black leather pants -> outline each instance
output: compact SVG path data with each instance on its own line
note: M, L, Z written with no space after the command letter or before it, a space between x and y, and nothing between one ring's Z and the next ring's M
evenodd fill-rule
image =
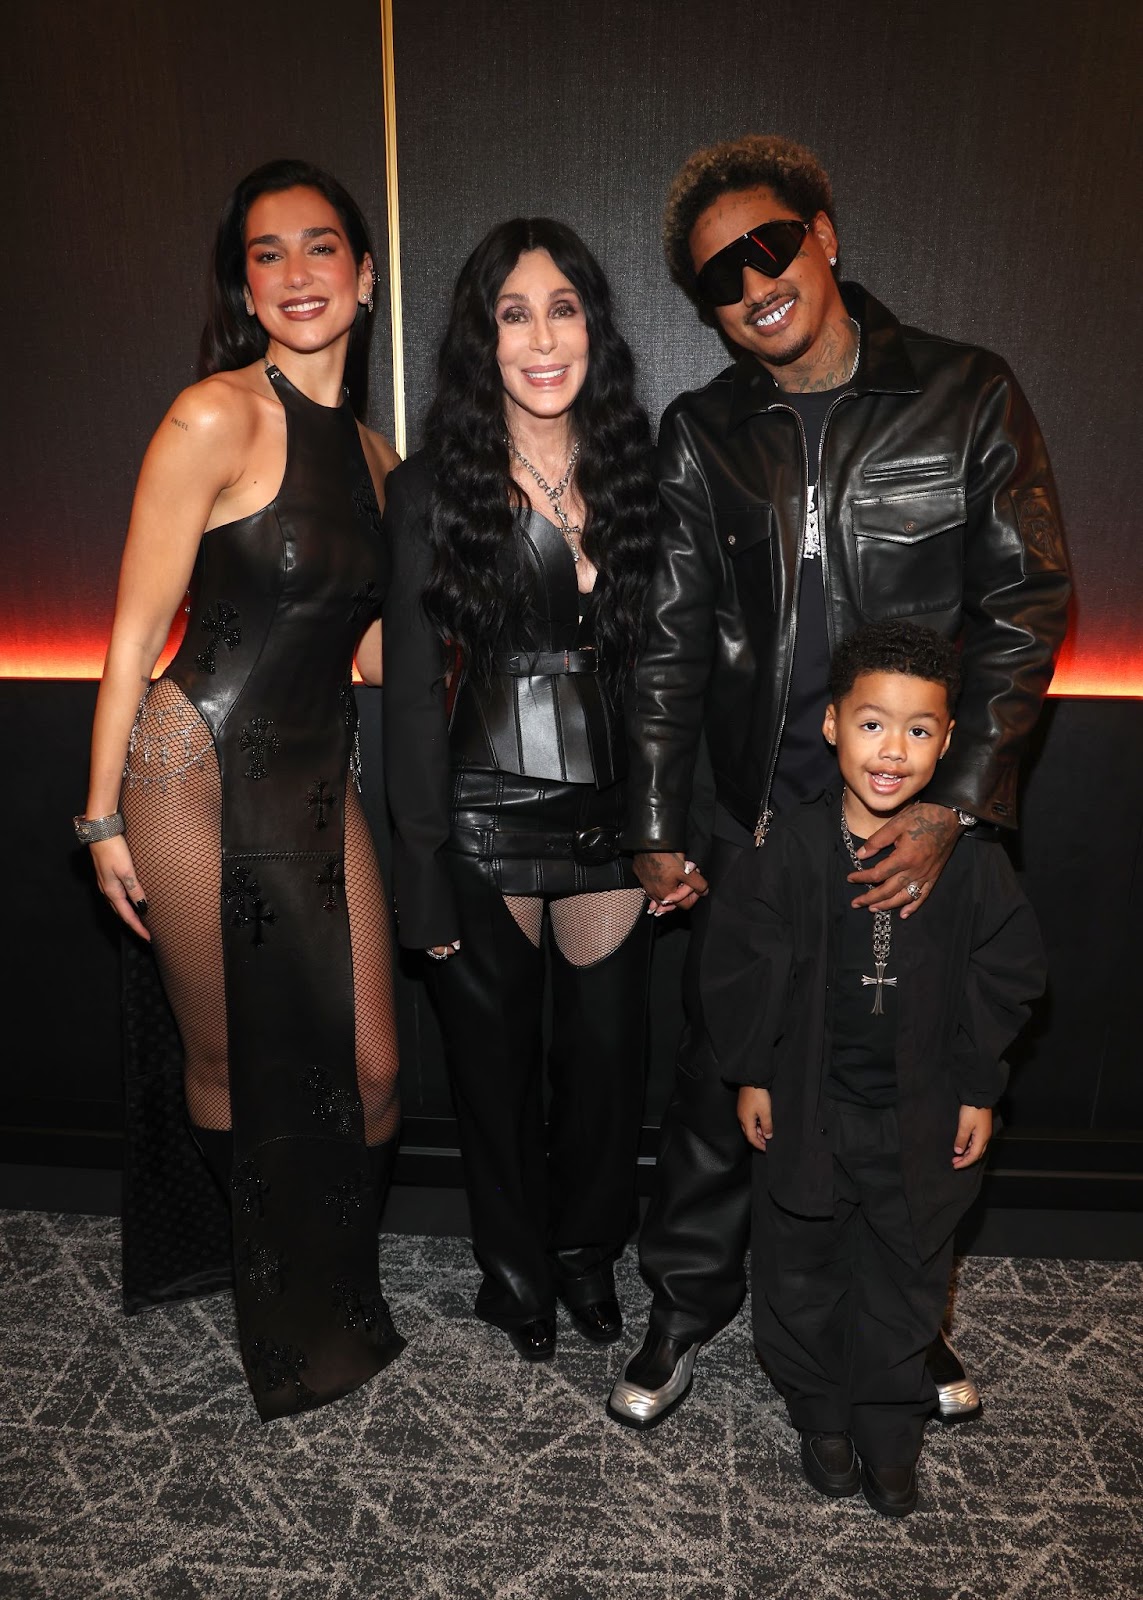
M430 964L429 977L445 1040L472 1223L474 1253L485 1275L475 1303L478 1314L506 1328L553 1314L557 1294L573 1305L587 1305L614 1291L613 1264L636 1224L635 1173L644 1092L646 1005L652 925L642 914L618 951L591 967L574 967L549 940L553 1022L548 1068L550 1095L545 1129L542 1060L542 1015L545 951L535 949L509 913L487 866L472 858L451 854L449 866L460 914L461 951L446 962Z
M745 1258L749 1241L751 1152L736 1119L737 1092L722 1083L705 1033L698 979L711 897L740 852L737 846L715 838L712 843L706 875L712 891L691 913L691 935L683 973L684 1026L678 1051L673 1096L662 1121L655 1190L639 1240L640 1266L653 1291L651 1326L657 1332L690 1342L709 1339L733 1319L746 1294Z

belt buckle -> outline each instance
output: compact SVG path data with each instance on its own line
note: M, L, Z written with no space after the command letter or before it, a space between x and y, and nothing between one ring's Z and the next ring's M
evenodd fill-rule
M607 864L615 859L617 854L617 840L615 828L595 827L576 831L572 839L572 854L577 863L586 866Z

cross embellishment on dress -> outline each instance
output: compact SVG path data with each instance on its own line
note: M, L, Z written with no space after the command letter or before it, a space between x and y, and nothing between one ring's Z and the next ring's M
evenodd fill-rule
M863 974L861 979L862 987L876 986L876 993L871 1013L875 1015L885 1015L883 1004L883 986L897 987L898 977L885 977L886 961L875 960L876 976L872 977Z
M339 858L329 857L326 862L323 871L315 877L314 882L326 889L326 896L323 909L330 911L335 909L337 901L336 895L337 889L343 887L345 881Z
M260 946L265 943L264 927L275 924L277 916L262 897L260 886L246 867L233 867L231 871L231 883L223 888L223 898L231 909L232 925L236 927L255 923L253 945Z
M273 730L273 720L259 717L253 719L241 730L239 743L242 750L250 753L250 764L245 774L249 778L257 780L265 778L268 774L266 758L277 750L280 742Z
M195 658L197 665L210 675L216 672L216 653L220 644L225 644L232 652L241 642L241 631L238 611L227 602L218 601L213 609L206 612L200 624L202 630L211 636L209 642Z
M332 808L337 802L337 797L325 778L317 780L307 797L307 805L315 810L315 828L320 830L328 826L327 810Z

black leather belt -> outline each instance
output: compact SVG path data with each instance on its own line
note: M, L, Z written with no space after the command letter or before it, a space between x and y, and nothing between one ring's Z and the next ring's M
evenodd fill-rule
M464 854L472 854L483 859L571 859L585 866L606 864L619 856L619 832L616 828L599 827L557 835L524 830L492 828L464 813L453 818L450 834L454 847Z
M594 674L598 670L596 652L591 648L559 651L520 652L495 656L494 661L495 671L506 675L525 677L584 674Z

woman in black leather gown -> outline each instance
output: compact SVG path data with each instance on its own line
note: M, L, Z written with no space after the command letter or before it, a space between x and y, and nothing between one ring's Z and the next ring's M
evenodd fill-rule
M203 344L207 377L178 396L148 448L136 491L95 724L87 811L76 830L90 844L101 889L125 924L151 944L182 1042L189 1127L156 1085L128 1086L127 1175L150 1174L145 1204L126 1208L125 1240L190 1219L147 1283L127 1283L128 1309L218 1286L192 1235L209 1177L186 1139L192 1139L231 1203L234 1281L243 1364L263 1421L334 1399L366 1382L401 1349L378 1284L377 1219L397 1143L397 1068L385 899L354 779L356 714L350 674L355 656L365 679L380 679L379 611L390 568L378 510L393 449L357 422L345 384L347 358L363 351L375 277L364 221L337 181L302 162L278 161L249 174L226 203L216 243L213 304ZM185 596L187 629L173 660L153 683L150 676Z
M623 684L637 648L650 559L653 498L648 420L634 398L632 358L613 321L608 285L592 255L568 227L546 219L517 219L492 229L461 270L439 359L437 392L426 423L426 449L393 472L385 520L396 564L385 608L385 766L395 824L394 882L400 942L432 957L427 969L445 1038L478 1263L483 1271L476 1314L507 1332L521 1356L543 1360L555 1351L557 1298L586 1337L604 1343L622 1332L612 1267L634 1223L637 1145L643 1099L645 1014L651 927L645 897L618 842L625 822ZM550 976L552 1012L546 1115L541 1056L545 966Z

